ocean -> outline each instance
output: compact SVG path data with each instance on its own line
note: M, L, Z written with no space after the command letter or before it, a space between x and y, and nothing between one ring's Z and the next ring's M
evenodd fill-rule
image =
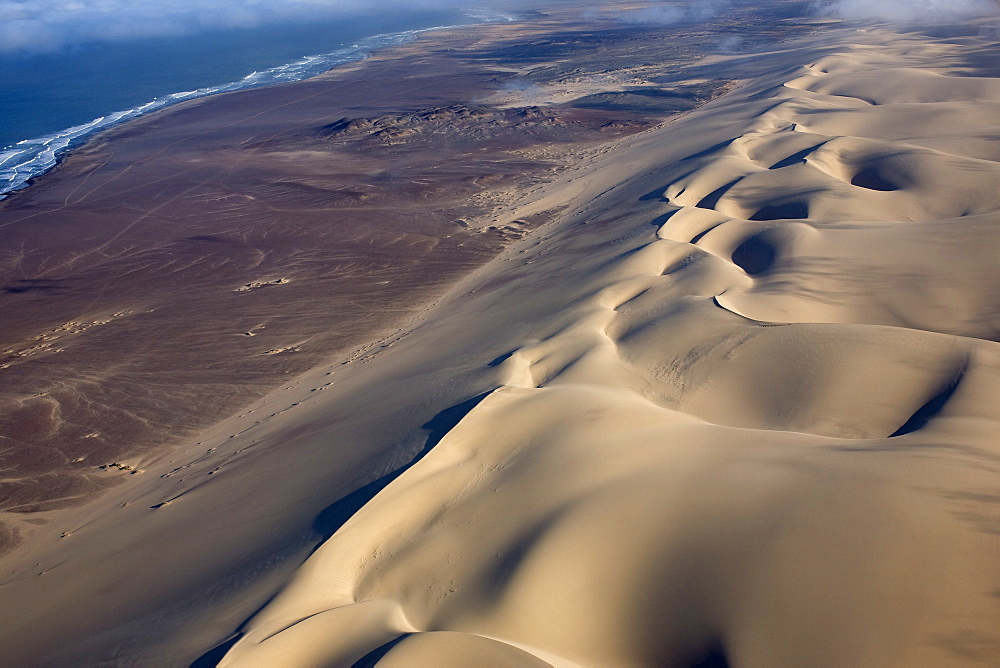
M26 55L0 55L0 198L55 165L59 155L102 129L181 101L210 94L304 79L322 73L337 65L363 58L376 49L410 41L420 30L509 18L501 15L436 10L432 11L394 12L390 15L238 30L214 30L181 37L161 37L132 42L100 42L76 47L66 52Z

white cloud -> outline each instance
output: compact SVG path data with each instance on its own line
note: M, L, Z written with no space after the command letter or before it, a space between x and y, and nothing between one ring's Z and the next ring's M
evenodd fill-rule
M994 0L822 0L817 7L820 14L855 21L922 22L951 22L980 16L995 16L999 14L998 6Z
M95 41L140 39L149 37L188 34L208 29L251 28L272 23L303 22L345 16L371 14L374 3L364 0L0 0L0 53L55 51L70 45ZM457 0L384 0L376 5L379 12L391 12L407 9L463 8L468 4Z
M615 18L620 21L628 23L659 25L672 25L678 23L696 20L704 20L718 14L728 3L721 0L690 0L682 3L658 3L641 8L616 14Z
M630 24L655 25L672 25L680 23L707 19L718 14L729 4L729 0L672 0L674 1L649 3L642 7L626 10L605 10L591 9L585 12L585 17L611 19Z

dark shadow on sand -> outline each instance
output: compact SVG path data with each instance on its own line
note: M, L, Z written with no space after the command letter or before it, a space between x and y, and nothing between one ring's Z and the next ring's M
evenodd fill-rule
M956 373L954 378L942 389L918 409L912 415L903 425L889 436L890 438L900 436L914 432L924 427L932 418L938 414L953 395L963 379L967 369L967 364Z
M721 186L701 199L696 205L696 207L706 209L716 209L718 203L722 196L742 180L742 176Z
M344 523L390 483L423 458L476 406L491 394L492 390L474 397L440 412L420 427L429 432L423 448L405 465L389 473L335 502L322 511L313 522L312 529L321 535L314 551L334 534ZM190 664L190 668L213 668L243 635L239 632L208 651ZM397 643L405 637L404 635L378 648L355 663L354 667L373 666ZM258 613L263 606L247 618L249 619Z
M724 652L721 648L717 647L712 649L707 653L691 664L691 668L729 668L729 664Z
M319 514L313 523L313 528L320 536L320 545L328 539L351 517L383 489L429 453L442 439L452 429L474 408L493 391L489 391L474 397L441 412L421 427L429 432L423 448L406 464L357 490L329 506Z
M880 172L874 168L868 168L860 171L851 179L851 184L855 186L875 191L888 192L899 190L899 186L882 176Z
M773 245L769 242L763 234L758 234L748 238L738 247L733 251L732 261L749 275L753 276L765 273L772 268L777 258L777 252Z
M394 647L400 642L410 635L410 633L405 633L370 652L356 662L352 664L351 668L374 668L383 657Z
M748 218L752 221L764 221L790 219L803 219L808 218L809 214L808 205L806 202L793 201L788 203L772 204L766 205Z
M215 668L225 655L238 641L243 635L238 633L206 652L190 664L190 668Z
M805 162L806 157L828 142L824 141L816 145L797 152L777 162L769 167L770 170L780 169L786 167Z

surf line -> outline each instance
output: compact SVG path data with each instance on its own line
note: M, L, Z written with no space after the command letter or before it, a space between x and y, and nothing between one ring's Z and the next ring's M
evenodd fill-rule
M146 114L189 100L216 94L303 80L326 72L335 67L367 58L376 50L408 43L424 32L461 27L461 24L423 28L375 35L356 42L350 46L327 53L307 56L296 61L261 71L254 71L241 79L222 84L164 95L132 108L110 113L82 124L0 148L0 200L29 185L31 180L49 171L68 150L77 147L94 134ZM475 21L485 23L510 20L506 15L470 15Z

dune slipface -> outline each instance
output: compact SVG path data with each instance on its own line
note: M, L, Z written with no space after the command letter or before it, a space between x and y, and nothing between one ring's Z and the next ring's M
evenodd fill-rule
M137 490L116 490L73 517L81 535L67 537L64 552L33 563L35 573L4 585L26 607L17 615L0 612L5 640L20 658L50 639L47 629L76 628L72 649L46 649L48 664L85 652L123 663L142 657L235 666L927 666L989 666L1000 660L1000 137L1000 78L975 63L997 46L984 36L940 40L917 32L837 29L751 54L715 56L685 67L690 79L738 78L734 90L668 123L593 149L560 177L497 213L497 226L538 215L548 220L452 287L445 297L345 363L314 369L201 435L198 448L153 471L164 476ZM159 608L129 596L120 565L129 564ZM150 625L160 625L158 640L136 649L128 639ZM289 545L290 527L312 524L313 539ZM323 493L337 499L317 516L312 510ZM108 630L125 610L130 624Z
M674 123L622 141L526 210L564 202L570 208L559 220L472 280L469 291L440 311L433 332L413 332L437 351L471 340L494 361L479 372L495 386L421 459L377 494L312 555L278 596L247 623L221 665L481 665L588 665L893 666L994 665L1000 658L1000 532L998 502L1000 355L1000 142L1000 80L961 64L975 54L976 40L939 44L925 36L874 31L829 35L715 66L747 71L766 63L771 71Z

